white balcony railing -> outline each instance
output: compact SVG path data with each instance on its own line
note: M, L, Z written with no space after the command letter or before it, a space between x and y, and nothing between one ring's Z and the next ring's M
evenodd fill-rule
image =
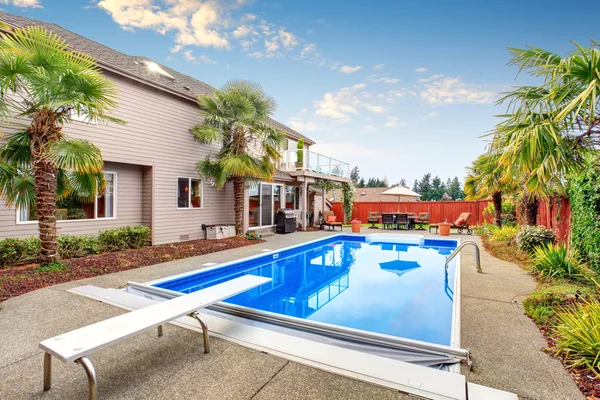
M344 178L349 178L350 171L348 163L310 151L306 150L303 151L303 160L299 160L297 150L287 150L282 152L282 158L280 162L280 169L287 171L307 171L320 174Z

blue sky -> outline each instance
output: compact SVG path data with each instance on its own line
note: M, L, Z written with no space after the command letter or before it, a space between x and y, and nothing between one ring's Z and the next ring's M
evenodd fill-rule
M516 70L505 66L510 59L506 47L536 46L561 53L571 51L571 39L587 45L591 37L600 40L599 24L583 23L581 10L592 9L593 0L579 1L575 8L562 1L400 1L305 0L301 1L231 0L0 0L0 6L5 11L54 23L122 52L147 57L217 87L234 77L258 81L279 103L274 117L316 141L314 150L359 166L362 176L387 177L391 184L404 178L410 183L428 171L445 178L465 175L465 167L484 150L485 140L479 137L492 128L503 108L493 105L498 93L518 84L532 83L532 79L524 75L515 80Z

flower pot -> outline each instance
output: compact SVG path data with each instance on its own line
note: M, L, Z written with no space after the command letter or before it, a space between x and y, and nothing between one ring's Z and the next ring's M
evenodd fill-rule
M354 233L360 233L361 229L361 226L362 222L360 221L351 221L351 226L353 234Z
M451 224L446 222L444 222L439 224L439 235L442 236L449 236L450 234L450 230Z

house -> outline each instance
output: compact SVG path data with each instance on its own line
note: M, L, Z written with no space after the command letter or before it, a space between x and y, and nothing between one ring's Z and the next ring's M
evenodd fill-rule
M222 190L217 190L212 182L199 176L194 165L207 156L217 154L219 145L204 145L195 141L189 129L201 122L196 101L198 95L209 95L214 90L210 85L180 73L142 56L130 56L109 48L56 25L0 12L0 20L13 28L39 24L59 35L72 49L92 55L105 75L114 82L119 91L118 107L113 112L114 116L126 121L126 125L85 123L80 116L72 115L72 121L62 129L66 135L91 141L101 150L105 161L106 191L98 195L93 203L81 203L74 199L66 199L58 203L57 217L60 234L93 234L105 229L131 225L147 225L153 229L153 245L204 238L202 226L206 224L234 224L233 187L229 182ZM244 228L249 229L272 229L276 209L285 206L296 210L305 227L309 187L318 178L348 182L349 164L309 151L313 141L279 122L271 120L272 125L282 131L288 140L272 182L264 182L246 189ZM35 210L8 208L0 198L0 239L8 237L26 237L38 235ZM303 138L305 144L304 159L298 162L296 148L299 138ZM17 127L12 124L0 127L6 133L13 132Z
M354 202L359 203L363 202L368 203L375 202L392 203L413 201L417 201L420 199L420 195L405 187L401 188L403 193L399 196L387 195L382 195L382 193L390 189L389 187L378 187L374 188L356 188L354 196ZM341 202L341 192L338 189L328 196L328 200L333 203Z

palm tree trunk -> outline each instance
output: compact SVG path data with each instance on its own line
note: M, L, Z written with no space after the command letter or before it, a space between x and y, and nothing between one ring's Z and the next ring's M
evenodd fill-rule
M59 260L57 236L56 215L56 193L57 187L56 168L48 162L42 161L34 161L36 203L39 229L39 235L41 243L40 254L40 264L47 265Z
M244 195L244 184L245 182L243 177L237 177L233 179L234 191L234 209L235 221L236 235L239 236L243 235Z
M56 117L51 109L40 109L33 115L33 122L28 132L31 139L33 166L35 181L34 187L36 198L36 205L38 218L39 236L41 244L40 251L40 265L47 265L59 260L56 219L57 185L57 169L46 157L47 146L51 142L60 138L60 127L56 126Z
M525 206L526 223L530 226L537 226L538 202L538 198L533 195L529 194L525 194L523 199Z
M492 198L494 207L495 224L499 227L501 227L502 223L502 192L493 192Z

